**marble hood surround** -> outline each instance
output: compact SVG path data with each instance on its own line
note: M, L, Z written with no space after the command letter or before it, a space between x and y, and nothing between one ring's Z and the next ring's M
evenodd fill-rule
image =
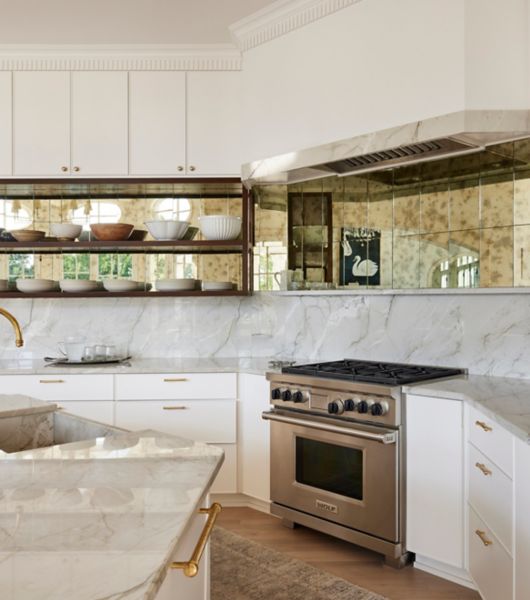
M345 160L409 145L439 140L448 146L445 150L425 154L421 159L417 155L408 157L407 162L411 164L420 160L439 159L445 156L480 151L489 145L524 137L530 136L530 110L465 110L410 123L395 127L346 139L245 164L242 168L242 179L247 187L260 183L270 183L283 184L299 182L337 174L343 170ZM376 170L393 166L390 162L380 162L362 170L351 171L358 173Z

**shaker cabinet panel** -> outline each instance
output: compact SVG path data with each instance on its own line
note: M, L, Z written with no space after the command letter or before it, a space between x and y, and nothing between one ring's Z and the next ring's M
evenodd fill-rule
M84 176L89 175L125 175L128 171L128 78L127 72L92 72L72 72L72 170L74 175Z
M38 175L68 175L70 162L70 74L66 72L23 71L13 73L13 175L40 176Z
M12 171L12 76L11 72L0 72L0 175L11 175Z
M187 170L190 175L225 175L240 176L241 158L241 72L188 72L187 77Z
M184 173L186 162L186 78L185 72L163 71L153 72L139 71L129 73L129 173L135 175L172 175Z
M515 600L528 600L530 596L530 483L530 445L516 438L515 443L515 529Z

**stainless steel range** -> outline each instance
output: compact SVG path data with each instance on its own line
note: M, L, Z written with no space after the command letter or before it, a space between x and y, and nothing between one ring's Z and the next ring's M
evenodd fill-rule
M465 371L458 369L352 360L330 362L284 367L281 373L270 373L272 410L263 413L263 418L271 421L271 512L283 518L285 525L302 524L384 554L388 564L398 568L408 562L404 534L405 501L404 435L401 385L461 375Z

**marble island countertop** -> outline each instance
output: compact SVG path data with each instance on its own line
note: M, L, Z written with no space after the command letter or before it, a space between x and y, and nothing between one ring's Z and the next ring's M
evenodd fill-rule
M2 600L97 600L116 598L127 600L151 600L155 598L181 536L215 477L223 460L223 451L215 447L150 430L133 432L114 431L106 436L0 455L0 587ZM3 406L12 411L18 399L0 396L0 418Z

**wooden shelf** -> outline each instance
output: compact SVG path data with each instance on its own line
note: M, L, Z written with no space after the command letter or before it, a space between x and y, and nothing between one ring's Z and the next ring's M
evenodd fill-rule
M38 293L24 293L16 291L8 292L0 292L0 298L12 299L35 298L60 298L64 299L73 298L107 298L140 297L213 297L217 296L221 297L230 296L247 296L252 293L249 291L233 290L213 291L203 291L199 290L176 292L143 291L131 292L108 292L103 290L83 293L56 292Z
M125 241L121 242L111 241L90 241L68 242L49 241L29 242L0 242L0 253L23 253L28 252L40 254L77 253L142 253L187 254L241 254L245 245L242 240L217 241L201 240L173 240L171 241Z

